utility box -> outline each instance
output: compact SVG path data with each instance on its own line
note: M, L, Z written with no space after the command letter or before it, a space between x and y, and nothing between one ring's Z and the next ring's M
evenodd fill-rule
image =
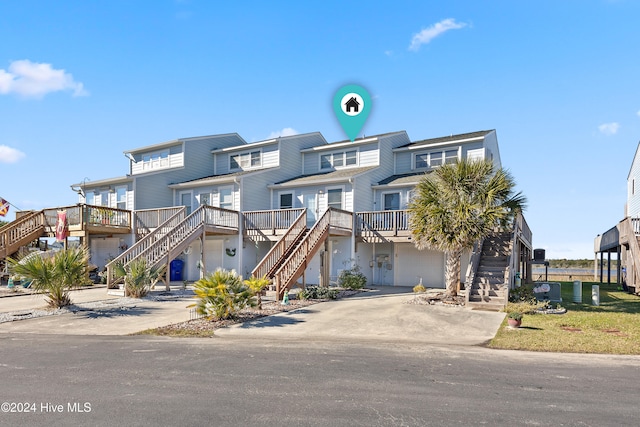
M561 284L558 282L536 282L533 291L535 296L538 301L546 301L560 303L562 302L561 291Z
M546 253L545 249L534 249L534 261L539 262L541 262L545 260Z

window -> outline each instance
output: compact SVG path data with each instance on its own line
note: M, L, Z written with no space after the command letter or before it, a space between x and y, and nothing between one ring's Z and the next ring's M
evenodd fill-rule
M458 162L458 154L459 150L456 148L452 149L440 151L434 151L426 153L420 153L415 155L415 169L426 168L432 168L440 166L444 164L449 164Z
M341 152L337 152L329 154L324 154L320 156L320 169L338 168L346 166L357 166L357 150L350 150L352 151Z
M230 162L229 166L230 170L239 169L244 169L260 167L261 165L261 151L251 151L253 152L242 153L230 156Z
M457 163L458 159L458 150L456 149L454 150L449 150L445 151L445 164L448 164Z
M210 193L200 193L199 198L200 205L204 205L209 206L211 205L211 197Z
M116 207L119 209L126 209L126 187L118 187L116 190Z
M148 170L169 167L169 150L164 150L159 152L145 154L142 156L143 166L143 170Z
M219 206L220 208L229 209L233 209L233 190L230 188L222 188L219 192Z
M289 209L293 208L293 194L291 193L283 193L279 196L280 198L279 203L280 209Z
M328 207L330 207L338 209L342 209L342 189L340 188L338 189L329 189L327 192Z
M383 195L383 209L386 210L399 210L400 208L400 193L386 193L384 194Z
M417 156L416 154L415 168L425 168L429 166L428 161L428 154L418 154Z

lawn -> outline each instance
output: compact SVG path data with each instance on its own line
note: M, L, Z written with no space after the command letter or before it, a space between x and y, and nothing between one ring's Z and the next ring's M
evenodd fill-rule
M567 314L525 314L521 328L508 328L506 318L496 336L489 344L489 348L539 351L585 353L628 354L640 354L640 297L619 291L616 284L583 283L582 303L572 303L573 282L562 282L562 306L567 309ZM591 305L592 284L600 284L600 306ZM523 304L516 305L509 303L507 311L522 311Z

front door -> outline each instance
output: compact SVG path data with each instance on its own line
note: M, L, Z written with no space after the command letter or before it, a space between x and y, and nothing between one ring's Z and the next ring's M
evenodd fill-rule
M317 200L316 193L315 192L311 193L302 193L302 201L303 207L307 208L307 226L310 227L316 222L317 218Z
M190 191L188 192L184 192L180 193L180 203L181 205L186 207L186 215L189 215L192 211L192 192Z

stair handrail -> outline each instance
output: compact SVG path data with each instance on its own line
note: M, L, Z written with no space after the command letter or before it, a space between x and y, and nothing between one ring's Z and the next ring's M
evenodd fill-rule
M290 281L307 259L309 255L315 253L319 244L329 231L332 208L329 208L316 222L302 241L297 245L295 249L276 272L275 277L277 297L287 289Z
M468 305L471 292L475 279L480 262L484 239L481 239L475 243L472 250L469 262L465 279L465 305Z
M33 212L11 222L0 229L0 250L5 250L26 236L27 236L45 225L44 216L44 210Z
M114 268L119 262L124 266L128 265L143 252L180 223L184 218L184 214L186 211L186 207L182 206L178 211L171 216L154 230L145 236L121 254L112 260L106 265L107 271L107 285L108 287L113 283L114 277Z
M204 205L202 205L181 221L177 226L160 238L153 244L140 253L138 257L145 257L149 267L156 267L165 256L171 258L171 250L178 246L191 236L194 231L199 231L204 232L206 226L218 226L238 230L238 212L232 210Z
M266 276L273 277L272 270L291 247L294 244L298 241L300 236L307 228L306 221L307 223L306 209L303 209L295 221L290 226L285 233L267 253L262 259L259 264L255 267L251 273L252 276L260 278Z

